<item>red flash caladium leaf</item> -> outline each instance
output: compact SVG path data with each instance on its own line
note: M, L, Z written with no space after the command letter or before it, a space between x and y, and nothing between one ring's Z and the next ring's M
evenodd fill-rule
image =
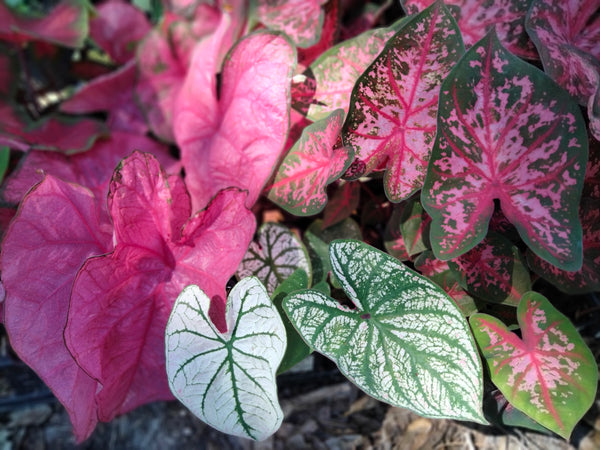
M79 272L74 283L65 337L68 347L80 366L103 386L96 396L99 420L109 420L140 405L154 400L171 398L165 371L164 332L171 309L179 292L190 283L199 285L222 311L225 300L225 285L241 260L251 240L255 227L254 215L243 206L246 194L235 189L221 191L206 209L189 218L191 209L188 195L181 179L175 176L167 177L156 160L149 155L136 152L116 170L110 185L109 207L114 225L115 250L109 254L88 259ZM224 328L224 317L211 317L219 329Z
M204 207L212 196L221 189L233 186L248 190L247 206L255 203L277 162L285 144L289 125L290 93L291 78L295 64L295 49L283 36L265 32L256 32L239 41L225 60L220 95L217 95L217 83L214 63L219 54L208 40L196 47L188 75L177 100L175 119L175 132L186 173L186 183L190 191L194 209Z
M284 158L275 175L273 182L268 188L268 198L287 211L296 215L313 215L318 213L324 208L327 201L326 186L342 176L354 158L353 150L344 147L334 148L339 136L344 120L344 110L336 110L328 117L305 128L300 139L290 150Z
M498 234L490 233L482 242L468 252L448 262L449 267L454 273L461 286L471 294L484 300L517 306L523 294L531 289L531 282L528 269L525 265L517 248L509 240Z
M94 399L98 384L79 367L65 346L63 332L66 323L71 287L80 266L89 256L102 254L111 250L112 228L105 213L99 218L97 200L83 187L67 183L48 175L42 182L25 197L3 240L1 258L2 278L7 294L5 302L5 326L12 346L22 360L33 369L50 388L69 413L77 440L82 441L92 432L97 421Z
M460 33L452 17L442 2L438 1L417 16L411 19L390 39L381 53L359 79L352 93L350 108L343 132L344 143L353 147L358 158L366 164L366 173L386 166L384 182L387 197L395 203L407 198L421 188L425 175L436 132L436 117L440 84L464 52Z
M514 56L501 46L494 33L490 34L468 51L442 85L438 115L438 131L422 193L422 203L432 218L431 241L434 252L439 259L451 259L464 253L479 243L485 236L490 218L494 210L494 199L499 199L502 211L508 220L516 226L522 239L539 256L565 270L578 270L581 266L581 227L578 217L578 208L587 158L587 139L585 125L577 104L571 100L570 96L542 72Z
M558 269L540 258L532 254L528 254L528 262L532 270L550 282L560 290L569 294L579 294L600 291L600 199L584 198L581 203L580 210L583 232L583 264L580 270L573 272L569 272Z
M34 40L41 40L68 47L82 47L88 32L88 3L83 0L62 0L53 8L49 11L43 12L29 16L24 15L20 12L13 11L8 7L6 2L0 2L0 40L5 40L17 44L22 44Z
M137 45L151 30L150 24L144 13L133 5L121 0L109 0L96 7L97 15L90 20L90 36L101 48L105 50L116 63L123 64L135 57L135 50Z
M523 58L537 59L537 54L533 44L530 40L525 28L526 15L532 0L445 0L445 4L449 7L457 21L466 46L469 47L473 45L492 29L495 29L501 42L514 54ZM408 14L415 14L424 9L434 1L432 0L400 0Z
M483 314L474 314L470 320L474 335L489 368L491 379L513 406L519 409L547 428L568 439L574 427L594 401L598 378L597 366L593 355L568 319L554 308L546 298L534 292L528 292L523 297L517 309L518 320L521 330L522 339L508 330L506 326L496 318Z
M257 11L257 19L270 29L286 33L293 41L297 46L305 48L311 46L317 43L320 39L324 18L324 13L321 7L328 0L258 0Z

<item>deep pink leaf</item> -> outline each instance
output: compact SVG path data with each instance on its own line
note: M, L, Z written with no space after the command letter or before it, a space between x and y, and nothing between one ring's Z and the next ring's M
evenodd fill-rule
M115 62L122 64L127 62L134 57L137 45L150 31L151 27L149 21L141 10L122 0L108 0L96 7L97 15L90 20L90 37L104 50L108 53Z
M120 132L113 132L110 138L97 141L91 149L86 152L68 156L56 152L32 151L27 154L17 168L5 181L2 192L2 199L7 202L15 204L19 203L28 190L43 179L43 174L50 174L65 181L76 183L89 188L97 199L105 199L108 193L108 185L114 169L120 161L136 149L151 153L155 156L166 169L168 173L178 173L180 169L180 163L169 155L167 147L142 135L137 135Z
M71 287L78 269L87 257L110 251L112 239L112 228L106 215L99 217L98 199L94 199L89 191L79 186L66 183L48 175L24 200L3 241L1 258L2 278L7 294L5 302L5 326L13 348L22 360L34 370L50 388L69 413L78 441L85 439L92 432L97 420L94 398L98 384L80 369L65 346L62 332L66 324Z
M523 58L537 59L537 54L533 44L529 39L525 26L526 15L532 0L495 0L491 1L471 0L445 0L457 21L466 46L470 47L486 35L490 30L495 29L502 44L514 54ZM421 11L433 2L433 0L401 0L409 15Z
M258 0L257 11L257 19L270 29L280 31L285 33L300 47L306 48L316 44L320 39L324 18L324 13L321 8L328 0Z
M528 292L523 296L517 311L522 339L508 330L506 326L496 318L483 314L474 314L470 320L475 337L489 368L491 379L511 404L525 413L544 426L568 439L574 427L594 401L598 378L597 366L593 355L568 319L554 308L546 298L534 292Z
M108 112L107 124L111 130L126 131L142 135L148 131L148 127L140 109L134 99L134 87L137 76L136 62L132 60L119 69L109 74L98 77L82 87L70 98L61 104L60 108L62 112L77 114L104 111Z
M324 210L323 217L323 228L327 228L348 218L355 212L359 205L360 197L360 183L354 182L342 182L337 187L330 199Z
M174 301L183 288L190 284L197 284L218 303L217 307L222 309L225 301L225 285L239 264L252 238L255 228L254 216L244 205L246 194L237 190L221 191L205 210L188 219L191 208L182 181L176 177L167 177L156 160L149 155L136 152L116 170L111 183L109 206L114 225L116 246L114 252L88 260L80 270L74 283L65 338L68 346L77 361L103 387L97 394L99 420L109 420L142 404L155 400L172 398L166 378L164 347L164 331ZM224 327L225 315L214 318L219 329Z
M449 267L454 273L461 286L472 295L484 300L517 306L523 294L531 289L531 282L528 269L524 264L517 248L501 235L490 233L482 242L468 252L448 262Z
M353 91L348 116L343 133L344 144L353 146L357 157L366 164L366 173L387 166L384 182L387 197L395 203L405 199L421 188L425 175L436 132L436 116L440 84L464 52L459 30L441 0L410 20L389 40L384 49L358 81Z
M82 47L88 32L88 3L82 0L63 0L49 11L39 16L26 17L12 11L4 2L0 2L0 40L6 40L19 45L34 40L40 40L70 47Z
M334 147L338 141L344 118L344 113L341 109L333 112L329 117L308 126L304 130L300 139L288 152L281 163L272 183L267 187L268 193L268 198L292 214L301 215L314 215L321 211L327 202L326 186L342 176L354 158L351 149L343 147L338 148Z
M285 143L289 125L290 85L295 62L295 52L290 43L280 36L258 31L241 40L234 48L223 66L221 93L217 98L215 63L218 53L218 39L202 41L195 50L192 65L177 101L175 117L175 133L186 172L186 183L190 191L194 209L202 208L221 189L233 186L248 190L247 206L254 204L280 156Z
M517 227L521 237L534 252L551 263L566 270L578 270L581 266L581 228L577 214L587 155L587 136L578 105L546 75L506 51L493 33L471 48L442 85L438 118L438 132L422 193L423 205L432 218L431 243L438 258L451 259L471 249L484 238L494 207L494 199L499 199L502 211L508 220Z

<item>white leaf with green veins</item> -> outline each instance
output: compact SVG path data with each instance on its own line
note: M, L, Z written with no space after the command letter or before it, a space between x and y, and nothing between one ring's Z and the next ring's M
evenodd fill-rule
M333 271L356 308L351 309L316 290L305 290L290 294L284 300L284 308L292 323L310 346L335 361L342 372L361 389L371 396L396 406L405 407L427 417L456 419L487 423L481 410L483 390L482 366L468 325L462 314L451 298L432 282L409 269L396 259L359 241L337 240L330 244L330 258Z
M280 316L260 281L254 277L248 277L235 285L228 297L226 315L227 333L220 333L210 320L208 314L210 299L198 286L192 285L185 288L175 302L166 330L166 363L169 386L174 395L199 418L211 426L225 433L257 440L263 440L275 432L281 425L283 414L278 402L275 373L284 355L286 344L286 332Z
M263 224L258 231L258 242L252 242L236 273L239 278L250 276L257 276L267 288L267 292L271 295L280 284L298 269L302 269L308 274L309 286L312 279L312 271L307 251L304 245L292 231L284 225L269 222Z

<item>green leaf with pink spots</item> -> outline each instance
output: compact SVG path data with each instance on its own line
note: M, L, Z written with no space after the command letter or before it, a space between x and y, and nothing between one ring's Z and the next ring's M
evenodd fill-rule
M509 331L501 321L489 315L475 313L470 320L474 335L489 368L492 381L515 408L519 409L547 428L568 439L574 427L594 401L598 377L598 369L593 355L571 322L553 307L546 298L536 292L528 292L523 296L517 311L522 338Z
M517 229L522 239L537 255L564 270L579 270L582 262L581 240L582 232L578 216L578 207L585 171L588 145L585 125L578 106L567 93L542 72L511 54L499 42L493 31L469 50L442 84L438 120L438 131L422 193L422 204L432 218L431 241L434 252L439 259L452 259L470 250L485 237L494 208L494 199L498 199L505 216Z
M272 183L268 188L268 198L292 214L305 216L317 214L324 208L327 201L326 186L341 177L353 161L354 154L351 149L343 147L335 147L344 121L344 110L338 109L326 118L308 126L304 129L300 138L288 152L278 170Z
M436 117L440 84L465 51L456 23L442 2L438 1L417 16L411 19L390 39L381 53L358 80L353 91L348 115L343 132L344 144L353 146L357 157L366 164L366 174L372 171L386 168L384 183L387 197L395 203L405 199L421 188L425 175L436 132Z

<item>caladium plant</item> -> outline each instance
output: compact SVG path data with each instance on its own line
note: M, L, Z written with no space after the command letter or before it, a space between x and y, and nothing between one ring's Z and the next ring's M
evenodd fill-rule
M275 378L315 351L331 357L345 375L373 397L429 416L551 430L566 439L594 399L598 369L586 342L596 306L584 307L599 291L600 121L598 1L576 0L411 0L378 2L241 0L137 2L106 0L91 6L79 0L63 0L50 6L18 0L0 4L0 230L0 317L15 353L41 377L68 411L78 442L87 438L97 425L148 402L176 398L218 430L253 439L267 439L282 423ZM585 326L573 326L565 316L576 322L590 317Z

